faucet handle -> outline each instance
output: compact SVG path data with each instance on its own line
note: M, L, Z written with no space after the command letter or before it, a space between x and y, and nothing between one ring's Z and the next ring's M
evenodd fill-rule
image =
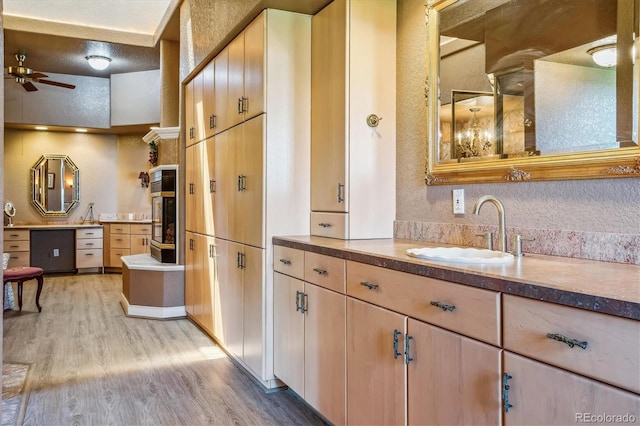
M493 250L493 234L490 232L486 232L484 233L477 234L475 235L481 237L485 238L487 250Z
M514 256L519 257L524 256L524 253L522 251L522 241L533 241L536 239L534 238L524 237L519 234L515 234L517 235L513 235L513 242L512 247Z

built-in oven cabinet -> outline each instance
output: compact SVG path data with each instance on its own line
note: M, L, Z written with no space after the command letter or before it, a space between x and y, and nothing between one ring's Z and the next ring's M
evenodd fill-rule
M151 181L152 213L151 247L150 248L151 256L162 263L176 263L176 246L175 241L177 229L177 209L176 205L177 187L177 165L164 165L150 169Z

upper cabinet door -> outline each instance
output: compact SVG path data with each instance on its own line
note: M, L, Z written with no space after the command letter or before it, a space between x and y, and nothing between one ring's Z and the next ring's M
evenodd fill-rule
M216 126L215 99L215 61L211 60L201 72L203 76L202 81L202 85L203 117L204 137L208 138L214 135Z
M312 81L311 108L311 205L312 211L337 212L347 212L346 191L346 107L346 25L347 21L346 12L347 8L345 0L336 0L315 15L312 20L311 77Z
M193 78L193 103L194 112L193 110L194 118L194 142L200 141L205 138L204 113L204 108L203 87L204 75L202 71Z
M244 45L245 37L244 32L236 37L228 46L228 99L227 108L230 128L242 122L244 118L243 108L246 103L244 92Z
M244 30L244 95L245 99L244 111L244 119L247 120L265 112L264 79L265 37L265 12L263 12Z
M187 147L196 142L195 138L194 129L195 125L194 106L194 89L195 79L192 79L184 86L185 90L185 139Z
M214 133L217 134L229 128L230 127L229 110L228 106L229 102L228 87L228 74L229 52L229 48L227 47L218 54L215 59L214 72L215 112L216 118Z

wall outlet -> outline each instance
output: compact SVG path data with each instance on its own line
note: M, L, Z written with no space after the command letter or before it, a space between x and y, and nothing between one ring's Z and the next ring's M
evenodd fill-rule
M464 195L464 189L455 189L451 192L453 192L453 206L452 204L454 214L464 214L465 212Z
M55 248L57 249L53 249L53 256L55 257L59 257L59 249Z

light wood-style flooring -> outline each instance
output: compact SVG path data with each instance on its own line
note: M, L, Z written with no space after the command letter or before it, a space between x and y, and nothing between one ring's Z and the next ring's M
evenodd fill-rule
M24 420L24 425L199 425L324 424L296 395L289 391L266 392L225 356L212 340L186 319L162 321L126 317L118 303L121 290L121 276L117 274L96 275L46 276L41 298L42 312L38 313L35 304L35 281L24 283L23 312L9 311L4 313L4 360L34 363L30 379L31 390Z

